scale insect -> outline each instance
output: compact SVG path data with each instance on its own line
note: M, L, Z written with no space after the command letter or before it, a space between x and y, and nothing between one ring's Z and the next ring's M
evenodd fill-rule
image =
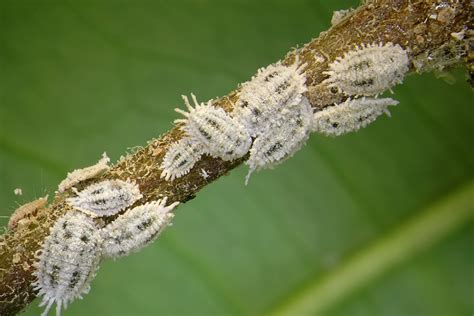
M312 130L315 132L330 136L338 136L349 132L353 132L365 127L372 122L376 120L376 118L385 113L389 116L388 106L394 106L398 104L398 101L388 98L362 98L352 100L349 99L344 102L315 113L313 117Z
M180 203L176 202L166 206L167 198L145 204L136 207L119 216L118 218L101 230L101 235L103 239L103 256L115 258L128 255L141 249L155 240L165 227L169 225L174 215L171 211Z
M56 315L60 316L62 307L67 309L67 305L77 298L82 298L82 294L87 294L90 289L90 282L95 276L101 258L101 240L98 229L91 218L84 213L73 211L67 213L57 220L42 246L39 261L35 263L36 270L34 274L37 278L34 287L42 298L41 306L47 306L41 316L46 316L54 303L56 303Z
M191 95L195 107L193 107L186 96L182 96L189 113L180 109L175 109L175 111L185 116L185 119L177 119L174 123L183 123L181 128L189 137L194 142L198 144L203 148L203 152L217 158L220 158L227 161L234 160L243 156L247 153L251 145L251 138L242 124L235 120L222 109L212 105L212 101L208 101L206 104L198 102L194 94Z
M250 151L250 156L246 163L250 169L245 182L247 184L253 171L272 167L282 162L287 158L291 156L302 147L308 138L310 133L313 113L311 106L306 98L305 98L297 105L288 107L280 112L280 117L256 138Z
M305 84L306 78L302 70L307 64L299 65L297 57L294 63L288 67L279 62L258 70L257 74L248 82L244 83L239 94L239 99L234 107L232 115L243 123L252 137L255 137L268 127L282 108L301 103L303 93L308 89Z
M164 157L160 167L162 169L161 178L165 178L165 180L170 181L185 175L190 171L196 162L200 160L203 150L201 145L197 144L187 137L182 138L182 139L170 146Z
M10 217L8 224L8 230L14 230L17 226L20 221L26 217L35 216L36 212L41 209L45 207L48 201L48 195L45 196L30 202L23 205L16 209Z
M72 187L77 184L86 180L96 177L109 169L108 163L110 162L110 159L104 151L101 159L94 165L84 168L75 170L67 174L67 177L59 184L58 188L58 192L61 193Z
M355 49L345 53L344 56L336 58L336 60L329 65L329 70L324 73L330 76L323 82L330 87L335 87L347 95L362 96L376 95L383 92L397 84L401 83L405 74L409 69L409 61L407 53L403 48L390 42L384 44L380 43L364 44L355 47Z
M106 180L89 186L80 192L75 190L77 197L68 198L67 201L74 209L84 212L93 217L109 216L114 215L132 205L138 200L142 198L142 195L137 184L132 182L119 180Z

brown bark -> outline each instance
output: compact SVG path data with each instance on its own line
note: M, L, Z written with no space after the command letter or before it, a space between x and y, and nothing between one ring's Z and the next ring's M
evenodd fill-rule
M421 0L376 0L367 1L337 24L303 47L289 52L283 60L284 64L291 64L296 56L308 65L306 72L308 89L307 96L316 111L324 107L343 100L344 96L332 91L321 83L327 77L323 73L334 59L361 43L383 43L390 42L398 44L409 51L410 60L418 60L427 67L416 68L412 67L412 72L430 70L443 67L433 63L429 57L437 53L442 63L452 57L454 62L466 62L468 69L472 70L472 51L469 46L473 43L466 39L472 37L473 7L471 0L449 1ZM159 165L170 144L182 137L183 133L176 127L165 134L149 142L147 146L123 158L107 172L98 178L86 181L77 186L79 190L92 183L107 179L136 180L144 197L139 204L167 196L170 202L178 201L183 202L191 200L200 189L222 176L243 162L246 158L228 162L205 156L194 167L189 174L173 181L166 181L160 177ZM35 255L56 219L71 208L65 203L65 198L71 195L70 189L63 194L57 194L50 205L31 214L14 229L0 237L0 315L16 315L36 297L31 285L34 280L32 264L35 260ZM238 98L236 89L227 96L215 101L216 105L230 111ZM440 53L450 49L456 45L462 46L455 57ZM458 42L453 34L464 31L464 40ZM205 169L210 176L204 179L200 173L201 169Z

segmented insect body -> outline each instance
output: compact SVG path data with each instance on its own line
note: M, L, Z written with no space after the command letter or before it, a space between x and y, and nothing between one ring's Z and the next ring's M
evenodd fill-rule
M126 255L139 250L154 241L162 230L168 226L173 216L172 210L179 204L178 201L165 207L167 199L165 198L160 200L142 205L134 208L121 215L110 224L102 229L101 234L103 238L103 255L106 257L111 257L115 258Z
M25 204L16 209L14 212L11 216L8 223L8 227L11 231L17 227L19 221L25 218L35 214L38 210L45 207L47 203L48 196L46 196L38 199Z
M210 101L206 104L199 104L194 94L191 94L195 107L192 107L187 97L183 95L183 99L189 112L178 109L174 109L183 115L187 118L175 120L176 123L184 123L181 130L185 131L194 142L201 144L204 152L214 157L218 157L224 160L233 160L244 156L249 150L251 143L251 137L242 125L231 117L221 108L213 106Z
M108 163L110 162L110 158L104 152L101 159L94 165L82 169L78 169L68 173L67 178L62 181L61 182L58 187L58 192L61 193L81 182L95 177L101 174L109 169Z
M260 69L251 81L244 83L239 94L239 99L234 107L233 116L241 121L250 133L252 137L255 137L268 127L274 120L280 110L285 107L292 105L299 104L302 98L302 94L307 90L305 83L306 77L302 74L305 64L299 66L297 60L292 66L286 66L279 63Z
M246 179L246 185L250 176L253 171L265 168L270 168L290 157L303 146L309 135L313 114L311 106L306 98L303 98L301 102L297 105L291 106L281 111L278 119L256 138L250 151L250 156L246 163L250 169Z
M165 178L167 180L173 180L187 174L201 157L203 152L203 149L201 145L193 141L190 138L186 137L171 145L163 159L160 169L162 169L161 178Z
M367 126L369 123L373 122L376 118L384 113L389 115L388 106L393 106L398 104L398 101L388 98L363 98L353 100L349 99L342 103L325 109L314 114L312 128L313 131L326 135L333 136L338 136L350 132L356 131Z
M116 214L134 203L142 197L142 195L137 184L128 181L116 180L106 180L89 186L83 190L79 192L76 189L77 197L67 198L67 202L76 209L95 217L108 216Z
M100 260L101 246L101 240L97 228L90 217L80 212L73 211L66 214L56 221L48 236L43 243L39 260L35 265L37 269L34 273L37 279L34 286L42 300L40 306L46 306L43 316L47 315L52 305L56 302L56 314L60 315L61 309L77 298L82 298L82 294L87 294L90 289L89 283L94 277Z
M349 51L343 56L337 58L334 62L329 65L329 71L324 72L330 77L323 82L331 87L335 87L339 89L347 95L375 95L381 93L397 84L402 82L403 77L408 70L409 62L407 52L401 47L392 43L380 44L362 44L354 50Z

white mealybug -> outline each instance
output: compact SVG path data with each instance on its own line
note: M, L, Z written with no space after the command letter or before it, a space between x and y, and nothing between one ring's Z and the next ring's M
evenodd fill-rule
M299 104L285 108L280 113L279 119L267 127L267 129L256 138L250 151L250 156L246 163L250 169L246 179L247 184L252 171L266 168L270 168L291 156L302 147L309 136L311 125L313 112L311 106L305 97Z
M35 263L36 269L34 274L37 278L34 286L42 300L40 306L47 306L42 316L46 316L52 305L56 302L56 314L59 316L63 307L67 309L67 305L75 299L80 298L90 290L90 281L94 278L101 256L101 239L97 228L90 217L80 212L73 211L67 213L57 220L43 244L39 258L39 262Z
M163 229L167 227L174 215L171 211L180 203L176 202L166 206L167 197L160 200L144 204L136 207L119 216L117 219L102 229L101 233L103 240L103 256L108 257L117 258L137 251L149 244L156 239Z
M14 211L14 212L10 217L8 224L8 229L12 230L16 228L19 222L26 217L33 215L34 217L34 213L40 209L45 207L48 201L48 195L46 195L46 196L22 205Z
M119 180L106 180L91 185L79 192L76 190L77 197L68 198L67 201L72 207L94 217L109 216L116 214L130 206L138 200L142 198L142 195L137 184L132 182Z
M239 99L234 107L233 116L242 122L253 138L267 128L281 108L301 103L302 95L307 89L305 85L306 78L303 73L303 69L306 64L298 65L298 59L296 59L293 65L287 66L278 63L270 65L268 67L259 69L257 74L253 76L251 81L242 84L241 90L239 93Z
M334 26L338 24L343 20L345 19L355 11L353 10L355 9L351 8L350 9L334 11L331 20L331 26Z
M101 158L95 165L80 169L75 170L67 174L67 178L62 181L61 182L58 187L58 192L61 193L81 182L95 177L101 174L109 169L108 163L110 162L110 158L104 152Z
M179 178L189 172L197 161L201 158L203 151L201 145L193 142L190 138L186 137L171 145L164 157L162 163L160 167L163 170L161 174L161 178L165 178L167 181L172 180Z
M180 109L175 109L178 113L182 114L187 118L175 120L175 123L183 123L182 128L193 141L202 145L204 152L214 157L220 158L224 160L233 160L244 156L249 150L251 143L251 137L242 125L231 117L221 108L213 106L210 101L206 104L198 102L194 94L191 94L195 107L192 106L186 96L182 96L187 108L189 112L186 112Z
M362 98L352 100L349 99L344 102L315 113L313 117L312 130L319 133L330 136L338 136L350 132L356 131L367 126L371 122L375 121L376 118L384 113L389 115L388 106L393 106L398 104L398 101L388 98Z
M332 87L336 87L347 95L375 95L381 93L399 83L401 83L405 74L409 69L409 61L407 53L401 46L390 43L382 44L373 44L366 45L362 44L354 50L345 53L343 57L338 57L334 62L329 65L329 71L323 72L330 77L323 82Z
M209 174L205 169L201 168L201 172L200 173L203 179L205 180L210 176Z

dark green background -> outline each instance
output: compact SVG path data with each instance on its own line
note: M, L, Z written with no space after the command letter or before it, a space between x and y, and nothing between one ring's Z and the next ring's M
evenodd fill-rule
M384 117L358 133L336 138L313 135L304 149L275 170L262 171L253 175L248 186L243 186L247 167L241 167L206 188L191 202L179 208L174 224L156 243L139 253L121 260L103 262L90 294L72 304L63 315L258 315L278 308L279 303L293 297L375 242L451 192L460 190L473 179L473 95L460 69L453 73L457 83L449 85L430 74L408 77L403 86L396 87L394 96L401 104L392 110L392 119ZM9 214L20 204L55 190L67 171L94 163L105 150L114 162L130 147L141 145L172 127L172 120L179 116L172 109L183 106L179 95L194 92L201 101L226 94L248 78L259 68L279 59L292 47L303 44L329 27L332 11L358 5L356 1L205 1L52 1L0 0L0 224L5 225ZM471 315L473 311L473 222L462 225L446 239L393 267L376 280L341 298L328 308L327 315ZM41 311L36 300L24 315L38 315ZM23 188L24 196L14 196L13 189Z

